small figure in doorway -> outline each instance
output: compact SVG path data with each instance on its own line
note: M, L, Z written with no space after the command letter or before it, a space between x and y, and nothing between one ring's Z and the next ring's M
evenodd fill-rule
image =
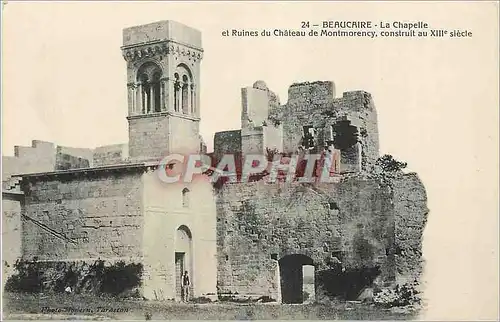
M181 283L182 287L182 299L184 302L188 302L189 300L189 293L190 283L190 279L188 275L188 271L185 271L181 278L182 279Z

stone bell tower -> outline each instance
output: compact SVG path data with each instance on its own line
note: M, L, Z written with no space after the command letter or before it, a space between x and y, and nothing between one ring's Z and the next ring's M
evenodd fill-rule
M199 152L200 146L199 125L200 119L200 97L199 93L200 77L200 63L203 52L201 40L201 32L174 21L161 21L144 25L127 28L123 30L123 41L122 52L127 64L128 115L127 119L129 123L129 156L134 161L147 161L158 160L171 153L194 153Z

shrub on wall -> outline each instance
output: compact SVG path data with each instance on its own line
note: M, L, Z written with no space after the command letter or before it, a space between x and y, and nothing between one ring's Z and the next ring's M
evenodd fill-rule
M142 274L142 264L130 264L126 265L123 261L112 266L104 268L104 272L102 277L101 290L102 293L106 293L114 295L118 295L122 293L135 287L140 285L140 277Z
M14 291L26 293L34 293L41 292L43 287L44 278L41 267L40 263L35 258L33 262L18 261L14 264L14 268L17 273L13 275L6 281L5 290L8 291Z
M394 158L393 156L389 155L386 154L378 159L376 162L376 165L382 168L383 171L388 172L397 172L407 167L407 163L405 162L401 162L395 159Z
M77 293L107 294L114 296L131 295L139 296L137 288L141 285L142 264L128 263L121 261L111 265L105 265L104 261L100 260L92 263L82 262L39 262L36 258L32 261L16 261L15 268L16 273L9 278L6 283L5 290L11 292L35 293L46 292L54 292L59 293L64 292L67 287L71 288L72 292Z
M406 283L400 286L399 284L392 288L383 289L378 292L374 294L374 303L384 307L407 306L415 306L421 304L420 294L417 283Z

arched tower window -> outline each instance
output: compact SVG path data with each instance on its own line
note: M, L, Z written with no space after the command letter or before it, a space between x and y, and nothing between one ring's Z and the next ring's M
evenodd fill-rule
M161 77L161 73L157 72L153 75L153 83L152 81L153 91L154 111L155 112L161 112L161 86L160 81Z
M143 114L147 113L147 106L149 91L148 84L149 82L147 74L141 74L139 77L140 96L141 100L140 101L141 110Z
M180 74L176 73L174 75L175 80L174 85L174 111L177 112L179 111L179 94L180 84L179 75Z
M196 99L194 88L194 84L191 84L190 86L190 90L191 98L190 96L191 106L191 114L195 115L196 113L195 105Z
M189 196L190 192L188 188L184 188L182 191L182 204L185 208L189 207Z
M162 76L162 72L159 66L152 62L147 62L140 67L137 74L137 80L139 88L138 95L140 95L138 101L141 107L142 114L146 114L156 112L160 112L163 98L161 94L161 87L160 80Z
M182 111L184 114L188 114L188 95L189 81L187 75L183 75L182 96Z
M174 76L176 80L174 90L174 107L177 106L177 109L173 109L178 112L182 111L183 114L194 114L195 89L193 77L191 72L189 68L185 64L181 64L177 66Z

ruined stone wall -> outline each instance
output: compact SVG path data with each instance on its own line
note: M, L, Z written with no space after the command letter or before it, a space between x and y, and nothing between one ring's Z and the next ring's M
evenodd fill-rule
M379 283L383 284L393 282L395 275L394 258L390 252L394 244L394 212L391 188L376 179L366 179L355 177L347 177L339 184L337 197L339 201L337 205L342 214L342 241L343 263L346 268L375 267L380 267Z
M66 155L70 156L75 159L78 160L75 166L76 167L70 167L71 169L80 167L82 162L84 162L88 163L88 167L92 167L93 165L93 159L94 149L84 148L78 148L62 146L57 146L57 153L56 158L60 155Z
M304 132L304 126L313 127L315 132L314 139L315 153L320 153L324 145L333 145L342 152L341 166L346 172L359 171L358 162L364 169L367 164L373 164L378 157L379 149L378 137L377 116L371 94L361 91L345 92L341 98L335 98L335 87L333 82L323 81L295 84L289 87L289 96L287 104L271 109L269 119L282 124L283 132L283 151L289 153L296 152L299 146L303 144ZM354 146L357 140L361 146L361 152ZM354 129L356 133L338 132ZM345 143L344 135L348 140L352 139L355 141ZM339 127L337 126L345 121L345 126Z
M2 156L2 180L7 180L9 176L14 174L43 172L52 171L55 169L56 159L56 149L53 143L36 140L32 140L32 147L18 146L14 146L14 156Z
M265 153L267 148L287 153L296 153L299 147L303 146L312 153L321 153L326 145L340 154L339 170L343 173L351 173L369 169L376 161L379 156L379 146L377 116L372 97L369 93L362 91L345 92L342 97L336 99L335 86L332 81L324 81L297 83L290 86L288 93L288 102L284 105L280 105L279 99L267 86L263 81L256 81L253 87L242 88L241 141L241 151L246 154ZM313 138L309 141L306 136L310 127L313 131ZM215 142L215 150L217 146L224 142Z
M420 277L422 270L422 239L428 213L426 191L421 181L415 173L405 175L393 180L395 216L395 254L397 273L397 279L398 283L412 282Z
M242 149L243 153L248 154L262 154L265 152L264 139L264 131L262 126L257 126L255 127L251 127L245 128L241 130L241 141Z
M214 136L214 154L218 161L222 156L223 154L228 153L241 153L242 149L241 142L241 130L229 130L231 131L216 132Z
M268 88L264 81L255 81L252 87L246 87L241 89L242 106L241 115L241 128L243 129L249 127L256 127L264 125L267 121L269 110L276 107L280 106L279 97L272 91Z
M283 151L283 132L282 125L274 125L268 118L266 126L263 126L263 135L264 143L263 141L264 149L265 150L268 148L272 150L275 149L278 151Z
M6 281L14 272L14 265L17 259L21 258L21 206L22 196L17 194L7 193L2 193L2 267L3 271L2 280L2 288L4 287Z
M334 84L331 82L315 82L313 83L303 83L291 85L288 92L288 101L285 105L278 109L274 109L271 113L271 118L278 120L283 124L284 152L296 152L302 141L303 135L303 126L312 126L317 129L316 140L316 145L324 145L323 140L323 130L327 116L324 112L333 109L332 104L335 94Z
M202 154L206 154L208 152L207 150L207 146L205 141L201 135L198 135L200 144L200 151Z
M351 124L358 127L359 139L362 146L363 160L363 166L367 163L374 163L379 156L379 146L378 123L377 114L374 102L371 94L364 91L354 91L342 93L341 105L342 111L336 115L338 119L343 119L350 120Z
M246 154L265 154L267 149L273 150L275 149L280 152L283 151L283 134L282 127L273 125L269 119L266 119L263 126L251 127L243 128L241 131L241 150Z
M264 154L267 148L282 151L283 142L282 131L280 126L268 118L270 110L279 108L280 105L279 98L275 93L268 89L267 85L262 81L256 81L252 87L242 88L241 92L242 102L241 125L241 147L243 154Z
M66 154L59 154L57 155L56 166L56 170L64 170L75 169L88 168L90 167L89 162L89 160L80 158L81 157L76 157Z
M301 254L309 256L314 262L318 271L328 268L328 263L333 253L340 258L348 269L366 266L379 266L381 270L381 280L391 279L394 275L394 266L386 254L387 249L393 241L391 234L393 225L393 216L389 192L381 188L377 181L352 178L337 184L324 184L316 187L297 183L289 184L284 183L268 184L262 181L243 184L226 184L218 193L217 210L218 281L219 291L224 293L255 294L271 296L276 299L279 295L279 280L276 276L279 259L286 255Z
M128 144L113 144L115 145L100 146L95 149L92 157L94 166L100 166L117 164L121 164L125 163L128 159Z
M141 177L139 173L127 173L123 172L109 173L99 172L86 175L82 173L72 174L48 175L44 177L25 177L22 188L25 194L25 204L23 208L22 240L23 244L23 258L30 260L35 256L40 260L69 260L107 258L135 258L141 256L143 218L142 213L142 198Z
M269 102L267 88L259 88L247 87L241 89L242 103L242 128L246 127L250 122L254 126L261 126L266 119L267 119L269 107Z
M93 167L93 149L85 148L77 148L62 146L57 146L53 143L33 139L31 147L19 146L15 146L15 156L2 156L3 171L2 176L3 181L7 180L10 175L17 174L24 174L46 172L57 170L63 170Z
M66 148L60 147L58 145L57 149L55 170L66 170L73 169L88 168L92 166L92 152L89 148L90 155L85 156L81 156L82 154L77 151L72 151Z
M2 156L2 169L3 167L2 174L2 181L8 180L11 175L19 173L19 169L18 160L15 156Z

